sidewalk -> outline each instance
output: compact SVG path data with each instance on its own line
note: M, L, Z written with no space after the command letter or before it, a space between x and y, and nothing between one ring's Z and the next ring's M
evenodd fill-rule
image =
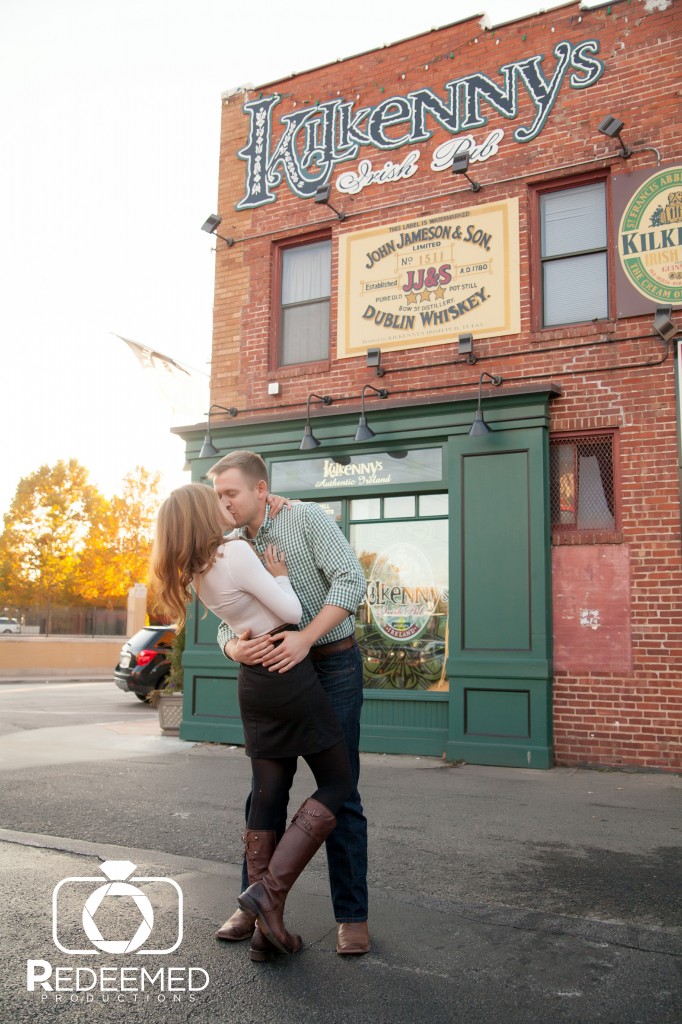
M42 684L56 682L113 682L113 669L99 672L81 673L71 670L65 670L62 676L52 669L48 671L32 670L28 672L15 672L10 676L5 676L0 673L0 684L38 683Z
M16 805L22 821L40 820L43 807L62 834L0 829L0 869L5 880L3 977L0 1022L160 1021L226 1024L506 1024L678 1024L682 1010L682 920L680 894L682 778L559 769L547 772L465 766L451 769L435 759L362 755L362 789L370 830L371 955L353 960L338 957L323 853L318 855L295 886L288 904L288 924L304 935L304 953L263 965L248 961L246 944L218 943L212 933L232 910L239 885L239 833L242 801L248 786L248 762L241 749L170 742L160 754L113 761L105 750L87 765L77 764L2 773L5 784L23 777L22 798ZM106 880L99 867L104 860L130 861L137 877L155 876L153 949L169 948L177 938L177 896L167 879L175 880L184 897L184 937L177 951L154 955L75 954L58 950L52 935L52 892L63 879L85 877L96 881L64 884L59 891L57 937L68 950L82 946L84 900ZM105 983L119 990L82 992L26 991L27 960L46 961L38 972L61 967L64 986L73 985L76 968L105 969ZM110 903L92 914L105 939L131 938L140 922L133 904ZM178 984L208 982L200 992L158 990L167 967ZM120 973L134 989L142 965L158 982L146 991L120 990ZM306 768L298 773L291 807L310 790ZM66 789L61 819L48 800ZM94 832L107 842L72 837ZM137 815L134 834L125 816Z

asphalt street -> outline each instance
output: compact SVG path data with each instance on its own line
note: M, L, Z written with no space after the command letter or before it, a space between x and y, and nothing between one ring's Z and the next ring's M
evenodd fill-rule
M263 965L248 961L245 945L218 943L212 932L232 910L239 883L243 803L249 783L248 761L241 748L185 742L160 735L155 712L107 683L60 683L0 685L0 869L3 887L1 1024L28 1021L191 1021L236 1024L307 1022L387 1024L609 1022L613 1024L678 1024L682 1016L682 780L678 776L556 769L548 772L448 764L429 758L363 755L361 789L369 823L372 953L353 960L337 957L324 854L318 854L295 887L288 904L288 922L305 936L304 953ZM108 860L131 861L134 878L156 878L145 885L155 912L150 940L124 956L84 942L86 905L103 936L130 939L140 921L135 898L93 907L91 894L107 881L100 865ZM291 799L291 810L312 790L312 777L302 764ZM74 990L77 967L105 971L91 990ZM146 949L167 950L178 940L177 890L182 891L184 935L173 952L142 955ZM140 963L156 978L156 985L139 990ZM27 961L36 975L52 971L27 992Z

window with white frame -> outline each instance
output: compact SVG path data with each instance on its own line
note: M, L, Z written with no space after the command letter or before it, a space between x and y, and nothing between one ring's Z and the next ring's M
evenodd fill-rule
M550 327L608 317L608 286L606 189L604 180L575 187L544 192L539 197L541 249L542 301L542 327Z
M279 364L283 366L326 359L329 355L330 296L331 286L331 241L327 239L304 244L286 247L281 249L281 269L279 339Z

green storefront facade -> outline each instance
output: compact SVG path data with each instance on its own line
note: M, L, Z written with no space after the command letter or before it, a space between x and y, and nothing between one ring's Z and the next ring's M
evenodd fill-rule
M549 769L552 764L552 697L548 405L559 389L552 385L498 388L483 404L490 431L482 437L468 436L476 405L474 397L428 398L428 405L389 400L371 413L372 440L355 443L356 413L318 415L312 423L320 448L301 453L302 419L255 420L212 425L212 439L221 454L242 448L259 452L268 464L273 492L321 503L350 540L367 574L367 601L358 609L357 634L366 673L360 747L363 751L428 755L483 764ZM217 619L194 606L187 625L184 714L180 734L186 740L241 744L243 739L237 700L236 666L221 655L216 643ZM204 426L177 430L185 440L194 480L202 480L216 458L199 459Z

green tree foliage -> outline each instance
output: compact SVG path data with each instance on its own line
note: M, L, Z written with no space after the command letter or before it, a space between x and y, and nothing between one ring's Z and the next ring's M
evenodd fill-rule
M0 601L11 606L68 604L73 603L123 603L132 583L146 583L154 521L159 502L159 476L139 467L124 479L120 493L108 500L89 482L87 469L73 459L40 467L37 471L21 479L0 536Z

